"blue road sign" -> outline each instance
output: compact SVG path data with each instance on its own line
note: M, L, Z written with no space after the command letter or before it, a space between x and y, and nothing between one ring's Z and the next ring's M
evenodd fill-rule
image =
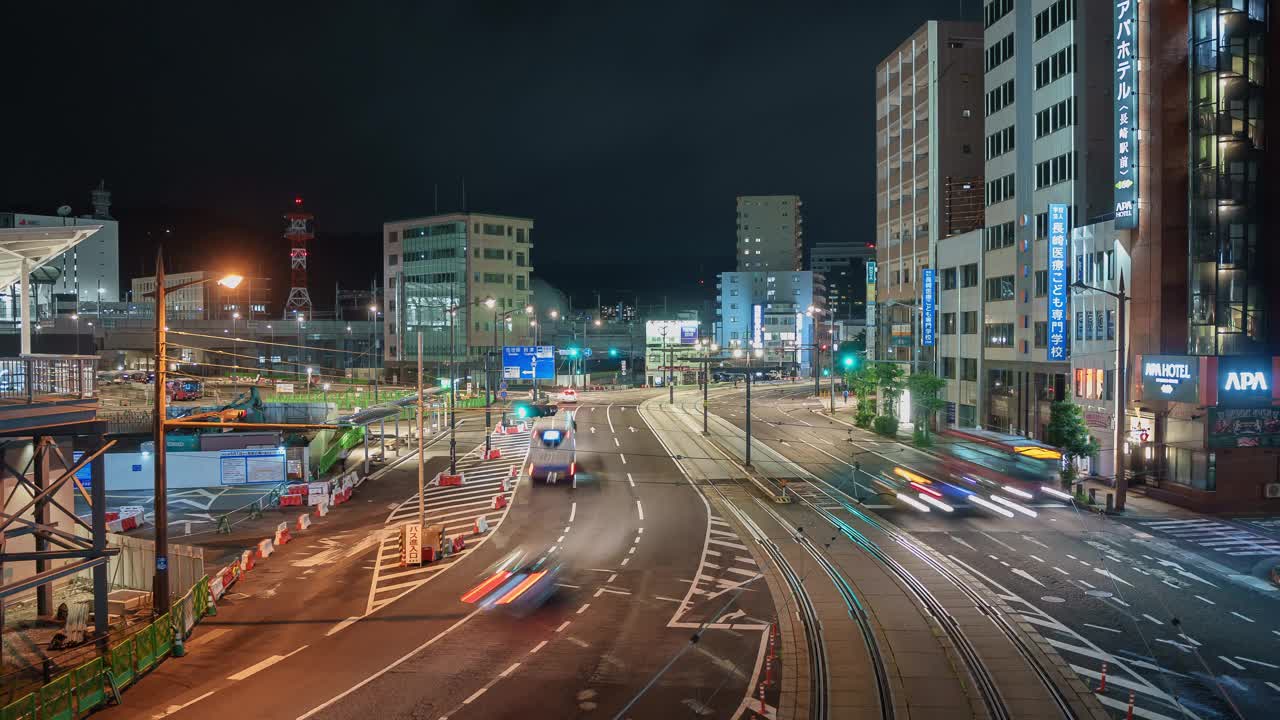
M582 353L584 357L591 357L592 353L592 349L588 347L589 348L583 348Z
M530 380L539 379L554 379L554 362L555 348L551 346L504 346L503 351L503 370L502 377L506 379Z

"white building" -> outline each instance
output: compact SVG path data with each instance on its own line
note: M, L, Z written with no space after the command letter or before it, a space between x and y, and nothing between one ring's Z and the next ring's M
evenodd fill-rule
M945 421L948 426L977 427L984 398L980 382L983 366L983 353L980 318L984 317L985 306L980 279L982 271L982 230L976 230L940 240L936 247L938 270L937 312L937 374L947 380L941 399L946 400Z
M801 214L802 202L797 195L778 195L774 196L737 196L736 224L738 271L769 270L778 271L801 270L803 266L803 222Z
M1069 361L1049 361L1046 350L1048 205L1059 202L1068 206L1067 229L1113 212L1111 112L1112 63L1111 56L1112 3L1095 0L992 0L986 4L984 42L986 197L983 279L985 307L982 336L985 348L984 383L990 399L979 422L990 429L1042 438L1052 402L1066 397Z
M823 289L812 271L793 271L789 272L725 272L718 276L718 343L727 351L736 348L759 348L764 350L763 363L797 366L803 374L812 368L815 342L830 343ZM808 311L812 305L824 310L815 317Z
M120 300L119 265L119 231L117 221L109 218L52 216L21 213L0 213L0 228L32 229L83 226L100 226L101 230L44 264L36 284L38 319L49 318L54 312L53 295L74 296L79 302L114 302ZM0 319L11 319L17 317L7 293L0 297ZM75 304L66 304L70 309Z

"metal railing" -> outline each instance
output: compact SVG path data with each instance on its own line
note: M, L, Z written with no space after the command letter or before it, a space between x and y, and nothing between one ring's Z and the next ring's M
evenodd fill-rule
M46 400L96 398L96 366L99 359L95 356L73 355L40 355L32 354L14 358L0 358L0 400L15 400L29 403Z

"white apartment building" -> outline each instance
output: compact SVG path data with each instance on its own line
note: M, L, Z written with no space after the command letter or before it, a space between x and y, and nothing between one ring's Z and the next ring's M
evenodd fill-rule
M1051 402L1065 398L1070 362L1047 360L1047 266L1048 205L1056 202L1068 205L1068 229L1113 212L1111 113L1112 62L1111 51L1112 3L1108 0L991 0L985 7L984 86L986 204L983 270L984 315L982 332L985 359L983 380L988 398L980 422L989 429L1042 438Z
M790 271L803 269L803 235L802 202L797 195L774 195L770 196L739 196L736 200L737 271L741 272L758 271Z
M945 421L948 426L978 428L984 397L979 380L982 375L983 353L979 319L986 314L981 279L982 243L983 234L981 229L941 239L935 248L938 266L937 311L937 374L946 380L946 386L941 398L946 402Z

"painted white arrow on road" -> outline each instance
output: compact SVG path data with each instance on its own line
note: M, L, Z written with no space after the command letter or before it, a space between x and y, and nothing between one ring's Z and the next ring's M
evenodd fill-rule
M590 429L591 433L594 434L596 433L596 429L593 425Z
M1025 571L1018 568L1012 568L1011 572L1041 587L1045 587L1045 585Z
M633 426L628 426L629 431L634 433L635 431L636 433L636 428Z

